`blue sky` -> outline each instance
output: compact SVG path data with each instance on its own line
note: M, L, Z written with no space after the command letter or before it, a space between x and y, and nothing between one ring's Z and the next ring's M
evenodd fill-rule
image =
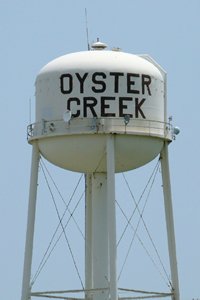
M32 1L8 0L1 0L0 4L1 68L1 110L3 129L1 144L1 157L0 161L1 169L0 234L1 238L0 261L1 298L11 300L20 299L27 212L30 168L31 160L31 148L26 141L26 127L30 122L30 113L29 104L31 99L32 123L34 119L34 81L40 69L49 61L63 54L87 49L85 22L85 8L87 8L90 43L98 37L112 47L120 47L123 51L136 54L147 53L155 59L168 73L168 114L173 116L173 123L181 128L181 133L170 146L170 161L178 261L181 299L185 300L195 298L200 298L199 275L200 269L200 249L199 230L200 226L199 173L199 113L200 109L199 98L200 78L199 74L200 30L200 0L185 0L167 1L155 0L93 1L79 0L67 1L61 0L57 1L37 0ZM54 213L53 207L46 204L46 200L38 203L38 218L37 222L38 236L35 244L46 236L45 230L51 232L56 225L48 221ZM80 174L51 169L63 191L67 188L68 197L75 186ZM150 224L150 215L156 214L159 208L163 216L162 205L155 200L146 217ZM142 184L144 175L139 174L144 170L131 172L127 175L132 183L135 177L139 178L138 189ZM153 223L152 228L159 241L164 234L164 224L160 227ZM43 279L47 286L56 285L51 272L46 272ZM133 284L133 288L143 288L139 270ZM42 199L46 199L45 190L41 182L39 194ZM56 264L60 273L64 269L62 260L58 259ZM165 241L159 246L165 255ZM40 246L34 249L41 253L44 249ZM151 174L151 166L148 166L146 173ZM139 269L148 274L147 270L144 266ZM76 218L81 218L81 208ZM124 195L124 191L119 189L118 193ZM75 250L79 247L75 240ZM63 250L61 245L59 249L61 255ZM75 275L73 282L74 285L77 279ZM52 263L56 273L57 267ZM137 194L137 187L133 184L135 190ZM162 283L157 287L162 289ZM155 192L155 199L159 193ZM33 262L37 261L37 254ZM140 250L137 254L140 259ZM131 284L126 278L125 282Z

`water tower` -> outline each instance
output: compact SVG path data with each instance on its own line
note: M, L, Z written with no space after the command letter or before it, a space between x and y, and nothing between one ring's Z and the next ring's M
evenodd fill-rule
M170 295L174 300L179 300L179 292L171 193L168 158L168 144L172 141L174 133L173 129L167 120L166 109L167 105L166 88L166 74L162 68L148 56L138 56L122 52L117 49L111 51L106 49L106 45L98 41L92 45L92 50L68 54L54 60L42 68L36 80L36 121L28 127L28 140L32 147L32 159L28 216L22 291L22 300L29 300L32 295L30 284L37 187L39 158L40 154L53 164L62 168L86 174L86 219L85 238L86 242L85 267L85 299L102 300L106 298L104 292L95 294L94 290L100 289L109 291L107 299L118 300L118 295L116 261L116 227L115 204L115 173L135 169L149 162L160 154L161 160L169 256L173 289Z

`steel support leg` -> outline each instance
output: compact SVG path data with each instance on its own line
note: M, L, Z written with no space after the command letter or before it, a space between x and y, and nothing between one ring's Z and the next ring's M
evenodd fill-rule
M93 276L93 272L92 253L93 253L92 248L92 175L90 174L85 174L85 192L86 190L85 199L85 288L87 291L85 295L86 300L91 298L91 293L87 290L91 290L93 287L93 279L92 281Z
M117 284L116 263L117 259L116 242L116 223L115 200L115 157L114 136L112 135L108 135L107 138L107 191L108 213L108 221L109 243L109 269L110 279L109 277L110 283L110 299L113 300L117 300Z
M170 180L169 165L168 154L168 145L169 144L165 143L161 152L161 165L162 169L163 191L164 195L165 213L167 230L168 242L169 257L170 261L171 274L173 290L174 293L173 300L179 300L179 291L178 270L177 266L176 249L175 239L174 226L173 212L172 203L171 187Z
M31 289L30 285L31 269L32 262L33 242L34 235L35 213L36 208L37 186L38 176L39 156L39 152L37 143L33 143L32 154L32 160L31 171L30 184L29 195L28 216L27 224L26 241L25 249L24 264L23 278L22 287L22 295L21 300L26 300L30 299L30 289Z

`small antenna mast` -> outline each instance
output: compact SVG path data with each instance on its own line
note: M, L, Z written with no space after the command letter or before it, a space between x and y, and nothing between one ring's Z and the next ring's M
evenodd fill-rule
M89 50L90 50L89 40L88 25L87 12L87 8L85 8L85 15L86 29L87 44L88 51Z
M31 117L32 113L31 108L31 96L29 99L29 124L31 124Z

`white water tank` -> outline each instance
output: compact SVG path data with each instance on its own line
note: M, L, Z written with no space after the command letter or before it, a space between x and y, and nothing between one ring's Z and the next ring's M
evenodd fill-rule
M160 153L164 140L171 138L166 122L165 72L149 59L118 51L108 51L98 47L98 50L79 52L65 55L52 61L42 68L36 79L36 122L30 128L29 143L37 142L41 153L47 160L60 167L71 170L85 173L92 172L106 172L106 134L115 134L115 159L116 173L140 167L153 159Z

